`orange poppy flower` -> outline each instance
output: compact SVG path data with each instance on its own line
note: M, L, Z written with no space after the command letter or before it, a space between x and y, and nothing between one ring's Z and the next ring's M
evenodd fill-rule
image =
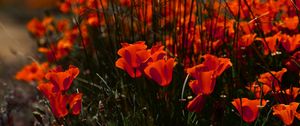
M149 64L144 70L145 74L152 79L158 83L159 85L164 86L168 86L172 80L172 76L174 63L174 58L171 58L167 60L162 59Z
M73 115L77 115L80 114L81 108L82 97L82 93L78 93L70 95L71 96L65 95L63 95L63 92L61 92L55 88L55 86L51 83L42 83L38 85L37 89L43 93L48 100L49 100L51 109L54 115L59 118L63 117L67 115L69 111L67 107L68 104Z
M79 74L79 70L77 67L70 65L68 70L64 71L61 70L63 69L59 66L51 70L47 73L45 78L49 80L51 82L44 83L40 83L37 88L39 91L43 93L45 97L49 100L51 109L55 117L61 118L62 117L66 116L69 112L67 105L69 105L71 112L73 115L77 115L80 113L81 107L82 95L81 93L73 94L69 96L64 93L69 89L69 88L74 78Z
M68 30L69 29L70 21L69 19L61 19L57 21L56 28L59 32L64 32Z
M291 96L293 100L295 100L299 93L300 88L294 87L292 87L292 90L288 89L285 90L285 93L290 96Z
M132 78L139 77L142 75L141 70L138 68L140 67L142 63L144 63L149 59L150 55L150 53L146 50L147 46L146 44L145 46L145 42L140 41L133 44L123 43L122 46L123 46L120 50L119 48L118 55L119 55L122 57L118 59L115 64L116 66L117 67L126 71Z
M41 64L35 63L37 62L32 62L32 63L28 65L23 68L15 75L15 79L20 80L22 80L28 82L38 81L42 81L42 79L43 79L45 75L47 70L48 70L48 63L46 62Z
M27 24L27 28L29 31L30 32L37 37L42 37L44 36L46 32L46 28L43 24L42 22L35 18L33 19L31 19Z
M245 87L252 92L254 93L255 97L259 99L261 96L261 95L264 96L265 95L271 91L273 90L268 86L266 85L262 85L262 87L257 84L255 81L251 86L249 86ZM263 95L261 93L261 87L262 89L262 91Z
M268 55L271 51L271 55L272 54L276 53L277 49L277 41L279 40L280 36L280 32L278 32L278 33L270 37L266 37L265 40L267 41L264 41L264 39L260 38L255 39L258 40L262 42L264 47L264 55Z
M46 55L47 58L49 62L52 62L56 60L59 60L68 55L69 55L70 52L73 48L73 41L69 39L62 39L60 40L59 40L57 44L52 44L51 43L50 48L48 48L42 47L38 49L38 51Z
M213 71L209 71L205 72L199 72L198 75L199 76L196 80L189 82L193 85L195 85L199 88L196 90L198 90L204 94L206 94L207 95L212 93L214 89L216 80L216 78L213 74Z
M242 117L242 118L245 122L250 123L256 120L256 119L258 115L259 110L259 106L264 106L266 105L266 101L264 100L262 100L262 104L260 104L260 100L256 99L257 100L250 100L247 98L238 99L240 98L236 99L233 99L235 100L231 102L236 109L237 109L239 113Z
M162 44L160 43L157 44L152 46L151 51L150 49L151 55L148 61L146 62L153 62L163 59L165 59L167 55L166 51L164 50L164 46L160 45Z
M281 44L287 52L292 52L298 48L299 46L300 48L300 34L295 35L291 36L284 34L281 36L281 41L280 39Z
M252 44L253 43L256 36L256 34L245 34L247 35L243 35L238 43L239 45L239 47L246 47Z
M55 87L56 85L56 89L57 88L61 91L67 91L70 87L73 81L77 76L79 73L79 69L77 67L70 65L68 70L64 71L65 72L57 71L49 71L45 76L46 79L50 80L50 82L54 84Z
M299 103L293 102L288 105L281 104L275 105L272 107L273 112L274 110L273 115L274 115L278 117L283 121L285 125L291 125L293 123L295 115L299 115L296 111L299 105Z
M274 85L275 90L278 91L280 90L280 83L281 83L283 74L288 70L286 68L282 68L282 70L277 72L273 71L270 72L272 73L267 72L260 75L258 81L259 82L263 83L265 85L269 86L271 89ZM273 77L271 74L271 73L274 75ZM274 77L274 76L277 78L276 80ZM280 82L278 82L279 80Z
M81 109L82 105L81 106L82 102L82 93L75 93L77 94L72 94L69 98L69 104L71 111L71 112L73 115L77 115L80 114Z
M70 12L71 8L71 3L67 2L63 2L59 4L59 9L62 13L66 13Z
M216 80L216 77L220 76L224 71L232 65L229 59L225 58L219 58L209 54L207 54L202 57L204 57L204 61L203 63L198 65L191 68L188 68L187 71L188 74L193 75L191 76L197 80L197 81L193 82L198 84L196 85L199 85L199 91L200 89L202 93L206 95L211 94L214 89Z
M281 25L285 28L288 28L289 30L293 30L297 29L299 23L298 16L293 16L295 17L286 17L283 19L283 23L285 24Z

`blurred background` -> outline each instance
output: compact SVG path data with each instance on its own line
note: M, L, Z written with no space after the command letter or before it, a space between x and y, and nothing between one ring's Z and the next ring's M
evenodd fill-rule
M26 24L31 18L36 17L41 17L46 10L53 8L57 5L57 0L0 0L0 126L5 125L23 126L34 125L34 118L32 112L32 101L36 99L36 91L34 87L28 84L13 80L15 73L19 70L25 65L32 62L32 58L35 58L36 50L36 44L34 40L30 38L30 36L26 28Z

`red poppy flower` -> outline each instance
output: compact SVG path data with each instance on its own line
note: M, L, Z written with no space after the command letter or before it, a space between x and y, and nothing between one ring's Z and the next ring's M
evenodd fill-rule
M61 59L66 56L69 55L70 52L73 48L73 41L70 39L65 38L60 40L59 40L57 44L52 44L51 43L50 48L46 48L42 47L38 49L38 51L45 54L49 62L53 62L53 61Z
M280 83L281 83L283 74L288 70L286 68L282 68L282 70L277 72L273 71L270 72L272 73L267 72L260 75L258 81L259 82L260 82L265 85L269 86L271 89L274 85L275 90L278 91L280 90ZM275 79L274 77L275 75ZM278 82L279 80L280 82Z
M45 83L43 82L38 85L37 89L44 94L45 97L49 100L51 109L54 116L60 118L66 116L69 112L67 105L69 105L72 114L77 116L80 112L81 108L82 94L80 93L70 95L70 96L66 95L66 92L69 88L74 78L76 78L79 73L79 69L77 67L70 65L68 70L64 71L63 71L61 66L59 66L51 70L47 73L45 78L49 80L50 82Z
M232 65L229 59L225 58L219 58L209 54L207 54L202 57L204 57L204 61L203 63L198 65L191 68L188 68L187 71L188 74L193 75L191 76L197 80L193 83L197 83L198 86L199 84L199 89L203 94L207 95L212 93L214 89L216 80L216 77L220 76L224 71Z
M273 112L274 110L273 115L274 115L278 117L283 121L285 125L291 125L293 123L294 119L294 117L299 115L296 111L299 105L299 103L293 102L288 105L281 104L275 105L272 107Z
M27 25L27 28L29 31L30 32L36 36L37 37L42 37L44 36L46 32L46 28L43 24L42 22L35 18L31 20L30 20Z
M261 94L263 96L270 92L271 91L273 90L268 86L266 85L259 86L257 83L253 83L251 86L247 87L246 88L252 92L253 92L256 98L260 98L261 96ZM261 89L262 91L263 94L262 94L261 93Z
M162 44L160 43L157 44L152 46L151 50L150 48L151 55L148 61L146 62L154 62L159 60L164 59L167 57L167 53L164 49L164 46L160 45Z
M28 82L38 81L42 81L42 79L43 79L45 75L47 70L48 70L48 64L47 62L40 64L33 62L30 64L23 67L25 68L23 68L18 72L17 73L15 76L16 79L18 80L22 80Z
M276 53L277 49L277 41L279 40L280 36L280 32L278 32L278 33L270 37L266 37L265 40L267 41L264 41L264 39L260 38L255 39L258 40L262 42L264 47L264 55L268 55L271 51L271 55L272 54Z
M68 70L67 70L63 72L56 72L58 71L53 72L51 71L47 73L45 77L46 77L46 79L50 80L50 82L54 84L60 91L67 91L71 85L73 81L77 76L79 73L79 69L77 67L70 65Z
M281 44L287 52L292 52L298 48L299 46L300 48L300 34L295 35L291 36L284 34L280 36L282 37L281 38L280 40Z
M286 17L283 19L283 23L285 24L281 25L285 28L288 28L289 30L293 30L297 29L299 23L298 16L293 16L295 17Z
M141 70L138 68L140 67L142 63L144 63L149 59L150 55L150 53L146 50L147 46L146 47L145 42L140 41L133 44L123 43L122 45L123 47L118 51L118 55L119 55L122 57L118 59L115 64L116 66L117 67L126 71L132 78L139 77L142 75Z
M62 13L66 13L70 12L71 7L71 3L69 2L62 2L64 3L60 3L59 8L59 9Z
M287 89L285 91L286 94L289 95L290 97L292 97L293 100L295 100L299 93L300 90L300 88L297 88L297 87L292 87L291 89ZM292 90L291 90L292 89Z
M162 59L155 62L151 63L146 67L144 71L146 75L158 83L159 85L164 86L168 86L172 80L172 76L174 63L174 59L172 58L171 58L167 60Z
M256 120L256 119L258 115L259 110L259 106L264 106L266 105L266 101L264 100L262 100L262 104L260 104L260 100L256 99L257 100L250 100L247 98L244 98L240 99L234 99L234 101L232 101L233 106L237 109L239 113L242 117L242 118L245 122L250 123Z
M256 36L256 34L246 34L248 35L243 35L239 41L239 43L238 41L239 47L246 47L252 44L253 43Z

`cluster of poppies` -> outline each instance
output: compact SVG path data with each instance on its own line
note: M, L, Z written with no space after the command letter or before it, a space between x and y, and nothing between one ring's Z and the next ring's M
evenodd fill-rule
M56 117L64 117L69 113L79 115L81 108L82 94L78 92L70 95L67 93L73 81L79 73L79 69L71 65L68 70L64 71L60 67L50 70L49 66L69 56L77 51L85 50L85 54L87 59L96 57L98 62L107 62L100 50L115 51L110 54L117 53L118 59L106 67L116 67L126 71L131 78L138 78L144 76L152 80L162 87L167 87L172 83L174 65L178 64L188 77L186 81L194 95L193 99L188 101L186 109L191 112L201 112L205 106L208 96L212 95L218 85L218 78L222 78L222 74L232 68L230 78L223 78L227 82L234 80L242 88L252 95L230 97L230 107L234 108L245 122L251 123L256 120L266 105L270 106L274 116L279 117L285 125L293 124L294 117L300 119L300 113L296 110L299 105L296 99L300 88L296 87L298 82L292 82L291 86L283 85L283 76L287 73L293 76L298 76L300 69L300 51L299 14L300 2L293 0L230 0L222 2L217 1L177 0L66 0L60 2L58 7L64 16L47 15L42 21L34 17L27 25L28 30L39 43L39 50L49 61L41 64L35 62L26 66L16 74L16 79L28 82L38 82L38 88L48 100L52 111ZM244 67L261 66L265 71L254 71ZM246 79L236 79L245 76L252 76ZM115 78L106 74L108 78ZM71 19L61 17L72 17ZM117 51L118 46L122 47Z
M45 77L49 82L40 83L37 87L39 91L43 93L43 94L48 100L49 101L52 112L55 116L56 117L60 118L66 116L69 112L69 110L71 114L76 115L80 114L81 110L82 93L74 93L70 95L66 94L69 89L74 79L78 76L79 72L79 69L74 66L70 65L68 70L64 71L63 72L61 67L58 67L54 69L49 71L45 76ZM68 104L69 108L66 108Z
M232 66L232 64L228 58L219 58L213 55L209 54L205 54L203 57L204 59L203 63L187 69L187 73L191 75L192 77L196 79L197 80L192 80L188 83L193 92L196 96L192 101L190 101L187 107L188 110L194 112L200 112L203 107L205 103L205 96L211 94L214 90L214 89L216 82L216 78L222 74L226 69Z
M48 62L45 62L40 64L36 62L32 62L32 63L25 66L19 71L16 73L15 78L17 80L24 81L29 83L38 82L42 82L46 73L49 69L49 65Z
M175 63L174 58L169 58L166 51L164 51L164 47L160 44L153 45L151 49L147 49L147 45L145 45L145 42L140 41L138 42L133 43L135 44L122 43L122 48L118 51L118 55L122 56L116 61L115 65L119 68L124 70L133 78L140 77L143 73L148 77L152 79L160 85L163 86L168 86L172 80L173 66L174 68Z

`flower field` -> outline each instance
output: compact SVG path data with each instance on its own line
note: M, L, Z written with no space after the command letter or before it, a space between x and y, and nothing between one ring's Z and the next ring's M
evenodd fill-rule
M26 27L30 36L36 43L38 47L36 55L32 57L30 62L18 71L13 78L26 85L30 85L36 93L32 105L33 125L73 126L98 125L144 126L153 125L182 126L189 125L217 126L221 125L230 126L295 126L300 125L300 100L298 96L300 89L300 1L296 0L61 0L55 2L55 8L47 10L43 14L28 20ZM1 119L3 113L0 117L1 125L15 125L8 120Z

